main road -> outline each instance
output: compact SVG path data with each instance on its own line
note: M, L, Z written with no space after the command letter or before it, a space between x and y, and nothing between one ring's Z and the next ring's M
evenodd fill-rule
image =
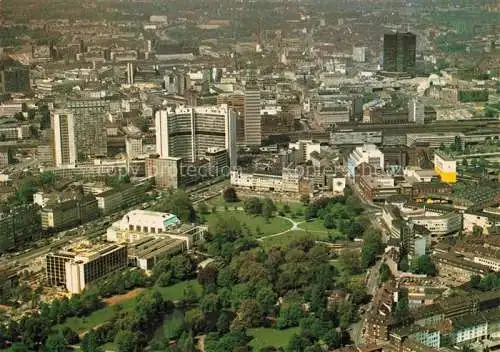
M35 245L39 245L39 247L33 248L17 254L7 254L0 258L0 272L6 269L17 270L21 269L36 259L69 243L73 242L77 242L85 239L92 238L105 234L108 226L121 218L130 210L140 207L139 204L125 210L103 217L96 219L78 227L60 232L55 234L51 237L39 240ZM227 180L220 180L213 183L207 183L187 190L191 200L194 204L211 199L219 195L228 184ZM154 206L158 203L159 199L153 199L142 204L142 209L148 209ZM161 194L160 198L164 196L166 194Z

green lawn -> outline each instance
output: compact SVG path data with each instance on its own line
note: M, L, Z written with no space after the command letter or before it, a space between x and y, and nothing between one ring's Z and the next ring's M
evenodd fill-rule
M208 214L206 217L209 229L209 231L212 231L219 217L233 217L239 221L242 225L246 224L254 236L256 236L256 229L260 228L260 234L258 237L269 235L285 231L292 227L291 223L287 220L276 216L272 218L268 222L261 216L255 216L247 214L243 211L228 211L226 212L220 211L215 214Z
M161 287L155 286L155 289L159 291L162 295L165 300L170 300L174 301L181 300L184 296L184 292L186 288L190 285L192 285L199 297L201 295L202 289L201 284L200 286L196 280L192 280L188 281L183 281L173 285L166 287Z
M324 225L324 220L317 218L318 219L314 219L311 221L305 221L299 224L299 227L304 230L314 232L319 231L323 232L334 231L336 230L330 230L325 228Z
M55 326L54 330L67 326L79 333L85 332L111 319L115 313L116 308L112 305L108 305L101 309L94 312L89 316L80 318L78 317L73 317L69 318L62 324ZM196 280L192 280L178 283L168 287L156 287L151 289L157 289L162 295L164 299L173 300L181 300L184 296L184 290L189 284L193 285L196 292L201 296L201 287ZM136 302L136 298L130 298L132 299L120 303L122 309L127 310L133 309Z
M308 233L304 231L290 231L278 236L265 238L262 242L263 247L267 249L276 246L286 247L292 242L298 239L305 238L309 238L314 240L323 241L328 241L328 233Z
M180 310L175 310L172 314L168 314L165 318L162 326L161 326L156 330L150 345L154 345L157 341L161 341L166 339L168 340L176 337L179 331L182 327L185 321L184 317L184 313Z
M278 348L282 347L286 347L291 338L294 334L299 332L299 327L282 330L275 329L269 328L259 328L249 329L248 332L250 336L253 336L253 338L250 342L250 346L256 351L268 346L272 346Z
M115 344L111 342L109 343L107 343L101 347L101 350L105 352L111 351L113 352L118 351L118 346Z

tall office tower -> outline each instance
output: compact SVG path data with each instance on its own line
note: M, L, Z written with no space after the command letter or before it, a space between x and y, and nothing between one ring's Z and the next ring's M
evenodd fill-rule
M80 99L76 100L68 100L66 103L66 109L73 114L74 118L75 137L77 148L77 161L81 161L86 160L94 156L102 156L107 154L107 139L105 123L106 121L106 113L109 109L109 104L105 101L97 99Z
M21 93L28 92L30 89L29 70L28 66L23 65L22 63L9 57L10 56L6 56L0 59L0 94L11 93Z
M410 32L404 33L396 32L398 33L384 34L384 44L383 63L384 71L393 72L412 72L415 70L416 62L416 35Z
M155 114L156 140L156 146L157 154L162 158L172 157L181 158L191 163L204 158L208 148L214 147L228 150L231 165L235 166L236 158L236 130L235 115L233 111L229 109L226 104L218 106L180 107L173 109L158 110Z
M415 123L418 124L424 124L425 114L425 107L423 102L419 101L419 99L415 97L414 97L409 100L408 105L408 111L409 113L408 118L409 122Z
M74 118L73 114L62 111L58 111L53 114L52 119L52 128L54 133L53 148L55 164L57 167L75 165L77 156L74 130Z
M262 131L260 111L261 101L261 95L260 90L255 81L248 82L245 88L244 115L244 123L245 145L250 146L260 146L262 141Z

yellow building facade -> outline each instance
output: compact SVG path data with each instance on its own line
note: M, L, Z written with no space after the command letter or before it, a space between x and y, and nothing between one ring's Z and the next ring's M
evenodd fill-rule
M448 159L441 155L435 152L434 159L434 169L436 173L440 176L441 181L449 184L457 182L456 161L454 160Z

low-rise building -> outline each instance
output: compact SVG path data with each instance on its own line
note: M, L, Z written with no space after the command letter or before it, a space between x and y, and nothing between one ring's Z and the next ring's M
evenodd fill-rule
M255 191L272 192L299 193L301 189L301 184L303 180L300 170L296 169L290 169L284 168L282 171L282 175L277 175L245 172L240 170L234 170L230 172L231 185L238 187L245 188Z
M146 192L151 189L152 185L151 180L146 180L135 184L126 184L99 194L96 197L100 211L104 214L108 214L120 209L138 204L144 200L146 196Z
M7 214L0 214L0 240L4 250L11 250L16 248L20 248L29 243L40 238L42 234L41 219L39 208L32 205L15 207Z
M107 231L107 240L111 242L125 243L132 243L147 237L153 236L157 238L167 238L178 239L184 241L188 250L191 250L193 246L203 242L206 233L208 229L206 226L200 226L192 224L184 224L173 214L141 210L133 210L128 213L120 220L114 223Z
M56 229L58 230L71 227L89 221L98 217L99 213L97 200L91 196L86 196L80 199L73 199L50 205L42 209L41 213L42 225L42 230Z
M461 257L451 253L437 253L433 255L433 259L439 272L440 276L444 276L454 280L455 281L464 283L470 281L471 276L477 275L482 276L492 272L490 268L486 266Z
M448 157L444 154L436 151L434 155L434 169L440 177L442 182L451 184L457 182L457 173L456 168L457 162L453 159Z
M175 239L168 236L162 237L155 237L151 236L149 237L145 237L135 242L131 243L128 247L128 253L129 263L132 265L147 271L152 269L157 262L166 257L174 255L187 250L187 246L186 241L179 239Z

